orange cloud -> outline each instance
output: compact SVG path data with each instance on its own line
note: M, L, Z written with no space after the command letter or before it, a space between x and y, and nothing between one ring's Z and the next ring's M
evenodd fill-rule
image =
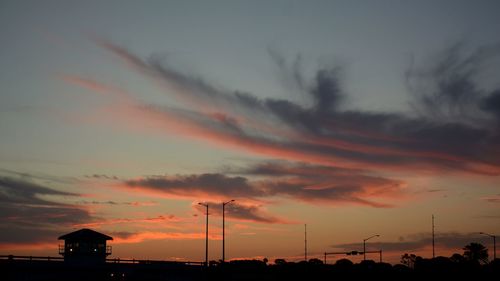
M75 224L74 227L81 228L91 228L100 227L106 225L126 224L137 223L149 223L153 224L162 223L162 224L167 223L177 223L183 220L173 215L164 216L159 214L159 216L146 218L134 219L123 218L103 220L94 222Z
M45 242L25 242L23 243L0 243L0 250L5 251L33 251L44 250L53 249L55 253L57 249L57 242L53 243Z
M114 237L113 243L118 244L138 243L149 240L192 240L205 239L205 233L175 233L153 232L143 232L141 233L135 233L120 237ZM210 234L209 237L210 240L220 240L223 238L217 234Z

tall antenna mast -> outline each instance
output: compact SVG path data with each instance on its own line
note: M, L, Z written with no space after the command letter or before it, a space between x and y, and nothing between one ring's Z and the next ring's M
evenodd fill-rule
M307 224L304 224L304 256L306 263L307 261Z
M434 219L434 215L432 215L432 257L435 258L435 230Z

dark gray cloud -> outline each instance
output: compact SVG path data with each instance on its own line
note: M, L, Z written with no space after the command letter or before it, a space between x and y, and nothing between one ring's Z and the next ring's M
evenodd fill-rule
M40 195L58 195L73 196L77 194L59 191L39 185L35 183L25 180L2 176L0 179L0 203L16 203L27 204L45 204L49 202L38 197Z
M52 184L56 183L65 184L76 184L80 182L80 179L72 177L67 177L55 176L42 173L37 173L29 172L31 173L22 172L14 170L0 168L0 177L7 175L11 178L16 178L26 181L24 182L29 182L33 183L35 180L37 183L48 184ZM56 164L64 165L67 163L57 163ZM30 159L30 161L38 161L36 160Z
M89 205L119 205L138 206L153 206L157 204L157 202L155 201L151 201L141 202L137 201L129 202L128 201L122 202L112 201L114 200L102 201L93 200L91 201L86 200L82 200L75 203Z
M10 225L0 225L0 247L4 246L2 247L13 245L20 245L27 244L29 245L45 243L50 243L54 244L54 251L58 250L57 249L57 239L60 235L65 234L60 231L53 229L49 229L38 227L13 227Z
M432 245L432 238L431 233L419 233L405 237L401 237L400 241L392 242L386 242L370 241L367 248L376 250L381 249L384 251L392 251L409 252L421 250L428 248ZM479 233L468 233L449 232L445 233L435 233L435 243L436 247L441 248L454 249L458 252L460 252L464 246L472 242L478 242L488 246L490 242L488 238L478 234ZM333 248L340 249L343 251L362 250L363 248L362 240L360 243L352 243L331 245Z
M94 174L92 175L87 175L83 176L86 178L103 179L113 180L117 180L119 179L118 177L113 175L99 174Z
M494 115L499 123L497 124L500 124L500 90L498 89L497 89L481 100L479 104L480 108L486 112L487 112Z
M334 167L292 163L279 161L281 162L268 162L233 171L226 171L229 173L240 173L249 176L261 176L261 179L252 179L241 176L230 176L218 173L194 175L156 176L126 181L125 185L130 188L144 188L162 192L166 194L179 195L187 197L214 196L219 198L264 200L275 197L285 197L295 200L328 204L343 203L350 203L366 205L377 207L389 207L388 204L373 201L369 198L374 195L378 197L397 197L401 195L401 182L380 177L364 175L360 171Z
M132 188L137 187L145 187L176 195L189 195L195 193L203 193L209 195L215 195L233 197L254 197L261 196L262 192L250 184L246 178L242 177L230 177L220 174L202 174L198 175L183 175L168 177L170 176L156 176L148 177L143 179L131 180L125 182L127 186Z
M88 211L73 206L48 203L33 205L3 203L0 207L1 214L0 217L4 224L16 226L24 225L29 226L45 226L50 225L54 227L63 226L67 226L88 221L92 219Z
M34 182L30 175L25 173L20 178L16 172L15 176L0 176L0 220L2 223L0 227L0 244L24 243L33 244L47 242L53 242L61 233L77 223L82 223L93 219L87 210L72 205L49 200L46 198L66 196L76 197L78 194L60 191Z
M189 120L204 128L209 124L222 124L222 126L208 126L213 131L211 136L248 150L275 152L275 156L310 162L347 162L373 170L397 168L411 170L421 169L426 170L438 169L498 175L500 171L500 151L497 145L500 140L497 106L499 89L485 90L478 78L484 69L484 62L499 55L500 49L497 45L479 48L468 54L463 52L463 46L458 44L445 51L427 65L411 68L407 73L408 86L416 99L413 106L421 115L348 110L343 108L341 102L344 97L338 67L322 67L309 79L301 74L300 60L289 65L284 58L275 52L270 54L284 75L311 101L311 105L303 105L287 99L263 99L244 91L232 91L216 86L197 75L183 73L154 57L144 61L125 49L106 42L99 43L117 55L142 73L176 90L167 92L183 101L185 106L196 112L221 112L225 118L199 115L198 120ZM270 132L268 128L282 128L292 133ZM234 122L241 117L248 122Z

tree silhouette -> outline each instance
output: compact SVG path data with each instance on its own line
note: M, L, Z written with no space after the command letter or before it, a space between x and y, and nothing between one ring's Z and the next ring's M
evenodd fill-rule
M465 259L463 256L457 253L453 254L450 258L450 259L452 262L457 263L459 264L464 263Z
M405 254L401 256L401 263L409 268L413 269L416 261L417 257L415 254L411 254L405 253Z
M323 263L324 262L317 258L313 258L308 261L310 263L308 264L322 265Z
M469 261L482 263L484 264L488 263L488 252L487 248L483 245L479 243L470 243L463 248L464 252L463 256L464 256L465 259Z
M275 264L278 265L283 265L287 263L285 259L275 259Z

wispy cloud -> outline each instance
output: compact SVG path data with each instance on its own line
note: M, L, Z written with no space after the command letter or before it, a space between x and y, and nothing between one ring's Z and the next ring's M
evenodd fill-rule
M289 67L284 58L273 55L284 75L311 100L311 105L302 105L286 99L263 99L244 91L233 91L213 85L198 75L184 73L169 66L166 62L154 57L144 60L124 48L103 40L98 40L98 44L116 55L140 73L170 89L164 92L175 97L184 105L184 109L153 106L143 106L144 114L163 115L166 125L181 121L182 133L198 138L220 143L255 153L278 158L349 167L368 168L372 170L393 169L434 171L439 170L499 175L500 171L498 140L500 135L496 122L498 115L494 106L498 90L482 91L475 77L482 69L482 63L485 59L499 55L498 46L480 48L468 56L463 57L459 47L448 49L444 55L423 69L413 67L407 74L409 84L433 84L429 93L425 87L411 86L416 97L415 107L424 110L455 112L469 103L475 108L473 118L442 119L439 114L423 117L414 117L396 113L380 113L343 109L341 102L345 95L340 82L338 66L320 68L311 80L301 75L298 61ZM279 128L270 133L270 128ZM173 118L175 122L166 121Z
M41 223L60 224L67 224L73 222L81 221L90 218L89 214L84 210L75 206L56 202L41 198L40 196L78 196L77 194L60 191L34 183L26 179L5 177L0 177L0 204L2 220L6 223L20 225L24 224L31 225L37 225Z
M66 81L100 93L109 93L116 101L117 120L129 126L146 124L158 133L168 128L170 132L209 142L221 147L242 150L248 153L285 161L264 162L258 165L216 173L150 176L121 181L122 187L143 192L153 192L170 197L199 198L215 201L235 198L256 206L239 210L248 218L263 221L263 216L256 216L258 205L277 198L330 205L347 203L376 207L392 207L396 197L399 201L405 198L405 181L379 176L394 172L438 172L471 173L492 176L500 175L500 144L499 115L496 106L500 89L484 89L477 78L484 68L484 60L500 56L500 46L485 46L466 54L461 44L444 51L427 64L412 66L406 74L408 87L412 93L414 113L374 112L346 108L343 101L349 98L342 85L341 68L337 66L320 67L310 78L303 74L300 55L291 63L277 52L271 50L270 54L286 87L302 94L308 101L300 103L288 99L263 98L243 90L231 90L211 82L201 75L181 71L158 57L142 58L127 49L102 39L96 39L97 44L110 52L133 69L161 87L167 96L177 98L177 103L166 106L145 102L126 90L89 79L72 76L63 76Z

